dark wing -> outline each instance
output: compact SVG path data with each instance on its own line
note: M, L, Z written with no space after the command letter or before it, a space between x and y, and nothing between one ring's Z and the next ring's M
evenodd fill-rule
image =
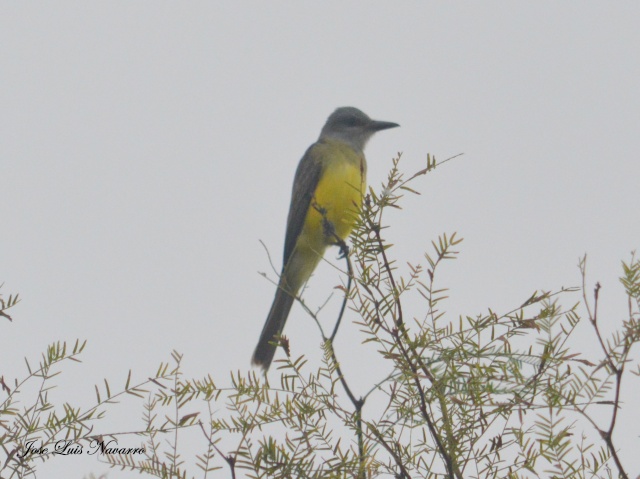
M287 225L284 250L283 265L286 265L294 249L297 240L302 230L312 198L314 194L320 178L322 170L322 163L320 160L320 150L318 143L314 143L308 149L299 163L295 176Z

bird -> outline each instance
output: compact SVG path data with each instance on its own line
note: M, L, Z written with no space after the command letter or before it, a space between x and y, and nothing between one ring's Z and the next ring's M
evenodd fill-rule
M327 247L338 243L338 238L343 241L349 236L357 219L365 190L367 166L363 151L369 139L378 131L399 127L397 123L374 120L355 107L339 107L328 117L317 141L308 148L299 163L295 174L286 228L282 269L274 299L252 358L253 365L261 367L266 374L274 357L280 337L294 301L300 289L309 279L322 257Z

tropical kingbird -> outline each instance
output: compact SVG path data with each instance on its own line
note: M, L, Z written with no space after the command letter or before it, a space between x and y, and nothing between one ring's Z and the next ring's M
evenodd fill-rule
M276 294L251 362L267 371L275 354L276 346L283 329L296 295L312 274L327 247L347 238L355 224L365 190L366 172L367 167L363 151L367 142L375 132L400 126L396 123L373 120L361 111L353 107L342 107L334 111L327 120L317 141L308 148L298 165L294 180L285 238L283 265Z

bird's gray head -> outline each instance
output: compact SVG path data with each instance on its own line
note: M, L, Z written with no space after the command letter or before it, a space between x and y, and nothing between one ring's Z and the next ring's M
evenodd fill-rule
M398 127L398 124L390 122L372 120L364 113L358 109L353 107L340 107L333 112L327 120L320 134L320 139L331 139L348 143L355 151L362 152L367 142L375 132L386 129Z

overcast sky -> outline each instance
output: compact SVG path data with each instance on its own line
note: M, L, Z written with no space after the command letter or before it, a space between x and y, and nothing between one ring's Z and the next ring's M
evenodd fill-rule
M401 167L408 175L424 167L428 152L440 159L465 153L412 185L423 194L405 198L404 209L386 216L397 262L425 263L423 254L439 234L456 232L464 238L459 259L447 266L441 279L452 291L445 308L453 315L485 313L489 307L502 313L522 303L533 291L579 285L578 257L588 253L589 283L602 282L601 316L614 328L625 318L625 301L619 281L620 261L640 245L640 162L640 3L636 2L188 2L6 2L0 2L0 280L3 294L20 293L23 302L13 310L13 323L1 321L0 373L7 379L25 376L24 356L36 362L48 343L58 340L88 339L83 363L67 367L53 398L91 404L94 384L106 377L122 385L130 367L138 379L147 378L174 348L185 354L185 376L197 377L210 373L224 385L231 369L246 371L275 290L258 272L272 273L261 239L279 267L292 181L297 162L336 106L355 106L377 119L401 123L401 128L379 133L368 145L369 183L376 188L386 176L393 156L402 151ZM640 470L638 427L638 379L623 390L627 400L618 426L620 453L633 472ZM356 388L364 391L380 378L363 363L358 328L348 322L336 345ZM319 364L319 341L314 324L295 306L286 329L296 355L306 352L312 364ZM41 467L42 477L78 477L107 470L102 464L59 458ZM304 296L317 308L340 279L326 264L316 272ZM325 317L328 325L340 299L334 295ZM112 470L109 478L131 477ZM418 303L411 314L424 314Z

